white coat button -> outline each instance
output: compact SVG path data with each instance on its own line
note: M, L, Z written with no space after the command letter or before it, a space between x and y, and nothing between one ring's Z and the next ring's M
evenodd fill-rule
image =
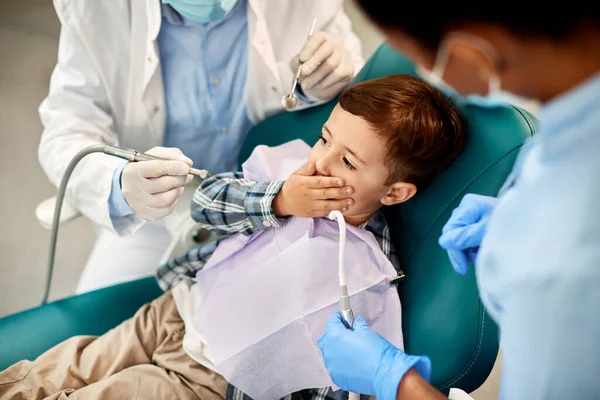
M214 77L216 78L213 78L212 82L214 86L216 86L220 84L221 82L221 81L218 77Z
M270 227L272 225L271 222L265 219L264 221L263 219L263 225L266 227Z

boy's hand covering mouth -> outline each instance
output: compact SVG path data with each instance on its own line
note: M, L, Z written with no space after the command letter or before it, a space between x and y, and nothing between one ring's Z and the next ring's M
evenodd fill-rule
M354 191L352 187L346 186L341 178L330 177L316 174L316 167L314 163L310 163L293 173L275 197L272 204L275 215L280 218L289 216L308 217L324 217L334 210L347 211L355 201L350 197Z

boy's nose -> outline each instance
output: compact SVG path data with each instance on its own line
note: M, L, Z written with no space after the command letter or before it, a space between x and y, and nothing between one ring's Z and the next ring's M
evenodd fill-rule
M321 157L316 161L315 165L316 169L316 173L317 175L330 176L330 172L329 163L327 159L327 157Z

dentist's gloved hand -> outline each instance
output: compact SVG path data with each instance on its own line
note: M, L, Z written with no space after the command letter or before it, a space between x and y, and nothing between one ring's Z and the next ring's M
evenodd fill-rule
M481 243L486 230L489 218L498 200L498 198L473 194L466 194L459 205L453 212L450 218L443 228L439 243L442 248L446 250L455 271L463 275L467 273L468 269L468 263L474 263Z
M177 148L154 147L146 154L177 161L145 161L128 163L123 169L121 177L121 186L123 196L138 218L145 220L155 220L169 215L174 209L178 199L184 191L184 185L188 183L193 179L193 175L188 175L192 160L187 157Z
M342 389L347 391L369 395L376 395L379 400L395 400L399 384L406 373L413 368L428 382L431 374L431 363L428 357L418 357L408 355L401 350L395 347L370 328L362 316L358 316L355 321L352 330L348 330L343 323L341 315L338 311L328 320L325 334L319 339L318 343L323 354L326 366L334 383Z
M293 59L290 66L295 75L299 62L303 62L302 70L298 81L305 95L311 98L321 100L330 100L342 90L354 77L354 66L351 57L342 40L325 32L316 32L309 38L297 57Z

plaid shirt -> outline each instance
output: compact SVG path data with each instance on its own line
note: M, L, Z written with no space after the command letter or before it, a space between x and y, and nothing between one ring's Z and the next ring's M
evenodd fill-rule
M219 174L203 181L200 187L195 192L191 207L191 214L194 220L198 222L199 226L218 234L221 238L194 248L162 265L157 272L157 280L162 290L168 290L183 280L193 280L197 272L201 270L221 242L227 237L237 233L248 235L266 228L280 226L280 220L273 214L272 201L283 185L284 181L264 182L255 182L244 179L242 172ZM386 257L390 260L400 276L403 274L400 268L398 259L390 239L389 228L382 212L377 212L362 226L374 235ZM344 399L348 396L347 392L338 391L334 392L329 388L305 390L286 396L285 400L323 400ZM227 400L251 400L249 397L231 385L229 385L226 396Z

